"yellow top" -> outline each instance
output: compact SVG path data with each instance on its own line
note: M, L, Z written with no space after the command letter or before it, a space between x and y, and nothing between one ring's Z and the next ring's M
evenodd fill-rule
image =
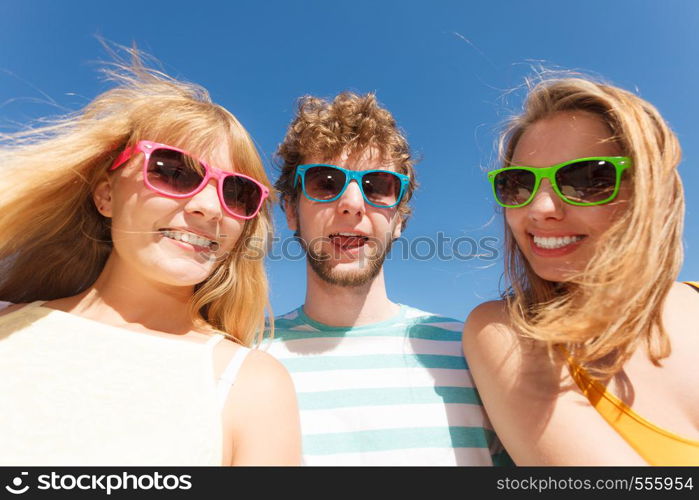
M664 466L699 466L699 441L688 439L659 427L640 416L618 398L607 390L603 384L591 378L587 372L569 356L568 363L571 375L580 389L600 415L631 445L642 458L651 465ZM699 283L687 283L699 289Z
M81 465L156 466L221 465L223 446L221 409L218 399L212 358L213 346L223 338L216 334L205 344L177 338L160 337L116 327L57 310L41 307L42 302L36 302L0 317L0 465Z

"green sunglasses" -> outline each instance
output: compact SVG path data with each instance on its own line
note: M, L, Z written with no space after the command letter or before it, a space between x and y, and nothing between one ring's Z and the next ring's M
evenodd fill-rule
M627 157L586 157L572 160L552 166L542 168L523 166L510 166L487 173L496 201L505 208L518 208L529 204L535 196L543 179L548 179L557 195L565 202L577 206L591 206L609 203L617 196L623 172L632 165L631 159Z

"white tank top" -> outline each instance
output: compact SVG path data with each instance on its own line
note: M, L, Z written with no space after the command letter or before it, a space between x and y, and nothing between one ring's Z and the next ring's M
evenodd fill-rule
M197 343L175 337L160 337L112 326L58 310L42 307L43 302L36 302L0 317L0 465L97 465L144 466L221 465L223 448L221 411L229 390L249 349L239 348L218 383L215 379L212 354L214 346L224 338L215 334L207 343Z

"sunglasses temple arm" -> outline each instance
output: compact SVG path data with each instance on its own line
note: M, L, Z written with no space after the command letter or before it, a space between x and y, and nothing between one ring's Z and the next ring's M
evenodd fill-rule
M112 165L109 170L115 170L124 163L129 160L133 153L135 147L127 147L121 152Z

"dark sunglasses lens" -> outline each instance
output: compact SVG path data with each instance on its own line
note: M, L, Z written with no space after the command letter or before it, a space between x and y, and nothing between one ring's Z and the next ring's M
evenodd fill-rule
M205 169L198 161L180 152L164 149L156 149L151 154L147 168L147 179L152 186L165 193L178 195L191 193L199 187L205 174Z
M495 177L495 191L498 201L504 205L513 206L520 205L526 202L531 198L533 190L535 186L536 178L532 172L522 169L512 168L498 173Z
M307 195L318 200L326 200L331 199L337 196L345 185L346 179L345 173L336 168L323 166L309 167L305 172L304 184Z
M256 183L249 179L235 175L226 177L223 184L223 195L227 208L234 214L246 217L250 217L256 213L260 204L262 196L262 191Z
M401 190L401 184L400 179L395 173L387 172L373 172L365 174L362 178L362 188L367 199L373 203L380 206L390 206L394 205L399 201L399 197Z
M593 203L607 200L613 195L616 185L616 168L612 163L604 160L588 160L576 162L565 166L556 172L556 183L561 193L570 201L581 203Z

